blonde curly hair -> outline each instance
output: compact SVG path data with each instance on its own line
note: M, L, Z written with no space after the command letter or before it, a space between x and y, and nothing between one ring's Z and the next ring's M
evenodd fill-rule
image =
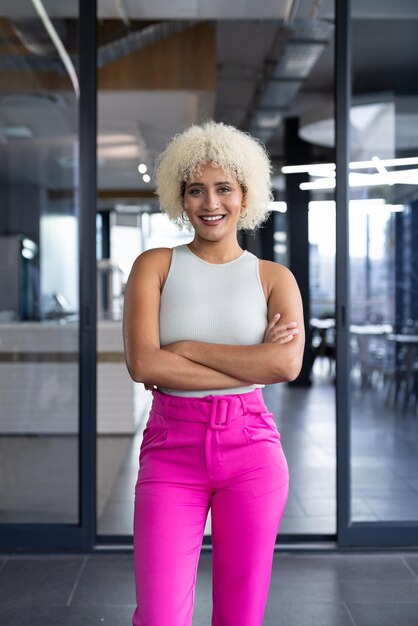
M191 225L182 219L185 182L200 174L205 164L210 163L234 177L240 185L246 200L246 216L238 220L238 228L246 230L254 230L267 219L270 213L269 205L273 198L271 188L271 178L272 166L264 145L249 134L239 130L233 126L209 120L200 126L193 125L173 137L158 159L155 170L156 192L159 198L161 211L181 229L186 225L191 231Z

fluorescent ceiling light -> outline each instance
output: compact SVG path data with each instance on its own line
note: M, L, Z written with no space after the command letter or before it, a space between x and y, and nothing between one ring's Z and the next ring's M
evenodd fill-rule
M279 243L275 244L274 245L274 252L278 254L284 254L287 252L287 248L285 244Z
M371 198L367 199L358 199L350 200L349 203L350 209L362 209L371 214L377 211L400 212L405 211L405 206L400 204L386 204L384 198ZM335 209L335 201L310 201L308 204L309 209Z
M350 173L349 178L349 183L350 187L389 185L399 184L406 185L418 185L418 169L404 170L396 172L388 172L384 174L376 173L378 174ZM314 181L301 183L299 187L302 190L329 189L334 189L336 185L336 178L324 178Z
M281 242L283 243L287 241L287 236L286 232L282 231L277 231L273 233L273 237L274 241Z
M78 77L76 71L71 59L66 50L57 32L44 7L41 0L32 0L32 3L37 13L52 41L67 71L73 86L77 99L79 96L80 91Z
M300 183L299 188L304 191L312 190L327 189L332 189L336 187L336 183L335 179L324 179L326 178L316 181Z
M326 170L330 176L330 171L335 170L336 167L334 163L323 163L321 164L298 165L290 166L285 166L281 168L282 173L286 174L301 173L307 173L314 172L318 170L321 172Z
M136 136L130 134L126 134L107 133L103 134L99 134L97 138L98 144L102 145L129 144L138 142Z
M280 112L272 110L259 110L253 120L253 126L258 127L262 129L276 129L280 125L283 116Z
M0 136L7 139L33 138L34 134L33 130L26 126L0 126Z
M354 172L349 174L349 184L353 187L402 184L403 185L418 185L418 168L395 170L390 171L386 167L404 167L410 165L418 165L418 157L414 157L394 159L383 159L375 156L369 161L351 162L349 165L350 170L370 169L375 168L378 173L370 173ZM299 187L303 190L334 189L336 185L335 163L327 163L323 164L310 164L290 166L285 166L281 168L283 174L306 173L313 177L320 179L301 183Z
M286 213L287 211L287 206L286 202L280 201L274 201L270 203L270 210L275 211L282 213Z
M350 169L368 169L376 166L376 159L379 160L380 164L385 167L399 167L411 165L418 165L418 157L401 158L389 159L380 159L377 157L372 157L372 160L368 161L353 162L349 164Z
M381 159L375 156L371 158L373 160L354 162L350 162L349 167L351 170L376 168L376 164L378 161L380 165L384 167L401 167L411 165L418 165L418 157L399 158L391 159ZM336 168L335 163L324 163L318 164L310 164L287 166L283 166L281 169L282 173L286 174L310 172L316 169L324 169L335 170Z
M98 148L98 153L101 157L119 159L124 159L137 158L139 155L139 147L134 144L129 144L125 145L116 145L102 146Z

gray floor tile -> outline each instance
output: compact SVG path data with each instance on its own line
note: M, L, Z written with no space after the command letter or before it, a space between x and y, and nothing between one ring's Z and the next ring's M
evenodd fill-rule
M273 562L273 575L275 581L290 581L307 582L314 580L318 582L349 581L416 581L416 578L400 556L356 554L346 555L335 554L325 555L281 554L276 552Z
M110 562L106 564L102 559L100 564L94 564L92 559L80 576L78 583L71 601L71 606L119 606L135 603L135 595L134 574L133 563L130 568L127 561L126 563L118 559L116 565L116 572L114 571Z
M271 584L271 592L275 594L278 602L287 601L297 602L302 598L307 602L329 602L331 598L335 602L389 602L418 602L418 582L404 581L400 582L392 581L342 581L337 579L330 582L316 582L313 576L311 581L301 581L290 582L273 578Z
M291 602L285 601L277 602L269 599L264 616L263 626L353 626L353 623L343 603L323 602L312 602L308 603L299 601Z
M407 563L410 568L414 571L418 579L418 554L414 555L415 554L408 554L403 556L404 559Z
M0 608L0 622L2 626L129 626L132 621L132 616L135 609L134 605L129 606L113 607L104 606L102 607L83 607L82 609L73 607L55 607L31 609L11 608Z
M382 602L384 603L374 603L360 604L352 603L348 604L348 608L355 621L356 626L417 626L418 622L418 602L390 603Z
M88 556L82 574L83 577L88 577L91 575L98 575L102 574L106 575L132 574L134 566L134 557L132 552L125 554L96 554Z
M85 560L85 556L57 556L45 556L9 558L0 571L0 606L19 607L65 606Z

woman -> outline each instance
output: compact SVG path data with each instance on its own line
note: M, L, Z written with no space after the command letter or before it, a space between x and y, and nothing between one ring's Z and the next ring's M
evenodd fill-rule
M275 541L288 496L288 469L274 418L263 401L262 386L295 379L300 371L304 344L303 317L300 293L291 271L277 263L261 260L238 245L237 228L253 230L267 218L271 192L271 165L262 143L231 126L209 122L193 127L174 137L160 158L156 170L157 191L163 212L181 227L185 224L195 233L190 244L144 251L134 262L126 287L123 326L126 361L131 378L152 390L153 399L140 450L138 479L135 487L134 554L137 605L132 622L134 626L191 626L197 567L209 507L212 526L213 609L212 626L261 626L268 594Z

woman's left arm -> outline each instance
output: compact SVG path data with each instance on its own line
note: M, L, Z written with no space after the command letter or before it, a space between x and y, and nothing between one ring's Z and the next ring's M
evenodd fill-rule
M305 338L302 302L300 292L293 274L285 266L269 261L269 280L272 284L268 301L268 323L262 344L252 345L240 345L218 344L186 340L173 343L162 348L176 353L191 360L238 378L251 384L269 384L292 381L298 376L301 370ZM280 327L287 327L291 322L295 322L298 333L285 335L287 339L283 340L283 331L275 333L275 327L278 322L275 316L280 313Z

